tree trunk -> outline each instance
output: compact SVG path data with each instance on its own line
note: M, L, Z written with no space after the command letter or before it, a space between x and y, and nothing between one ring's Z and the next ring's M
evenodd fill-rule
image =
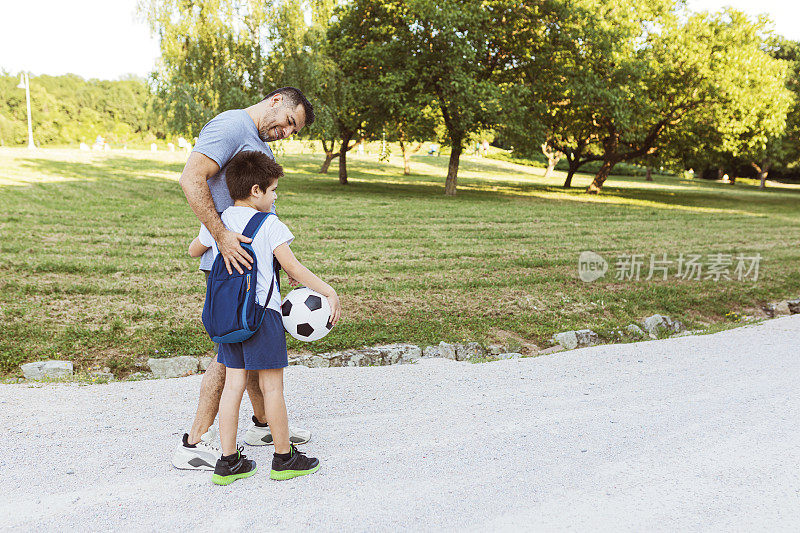
M572 179L574 175L577 170L577 162L573 161L569 161L569 167L566 179L563 185L563 188L570 188Z
M451 150L445 187L445 195L452 196L456 195L457 185L457 176L460 158L462 151L462 145L463 137L459 136L456 138L452 139Z
M583 148L583 145L579 143L577 151L565 151L568 162L568 171L566 179L563 185L563 188L570 188L573 177L581 165L580 160Z
M616 163L616 160L604 160L602 165L595 177L593 181L587 189L586 192L590 194L599 194L605 181Z
M766 185L766 179L768 175L769 169L771 165L769 161L765 159L766 160L762 160L760 165L754 162L751 163L751 166L755 169L758 174L760 182L759 189L765 189Z
M319 173L327 174L331 163L334 158L339 157L340 154L326 151L325 154L326 154L325 159L319 171Z
M548 161L548 165L546 169L545 173L543 177L546 178L550 177L555 167L560 160L563 156L563 153L557 150L552 150L549 146L547 142L544 142L541 146L542 153L547 157Z
M646 181L653 181L652 174L652 170L650 166L646 167Z
M548 158L548 165L545 172L543 177L546 178L550 177L555 167L559 160L558 158Z
M410 153L402 139L399 140L399 145L401 149L403 158L404 166L404 175L410 175Z
M345 185L348 183L346 161L346 154L348 150L348 146L353 134L348 131L342 134L339 158L339 180L341 184Z

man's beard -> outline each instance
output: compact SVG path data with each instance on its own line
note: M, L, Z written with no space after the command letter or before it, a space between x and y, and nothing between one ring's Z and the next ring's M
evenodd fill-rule
M269 137L269 130L267 129L259 129L258 132L259 138L264 142L270 142L271 140Z

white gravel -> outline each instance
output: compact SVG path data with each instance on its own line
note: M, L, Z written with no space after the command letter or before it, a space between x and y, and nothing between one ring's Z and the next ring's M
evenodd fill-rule
M292 366L287 372L287 394L291 423L312 429L314 437L304 450L321 459L322 467L315 475L279 483L267 479L272 449L247 447L246 453L258 462L260 473L224 488L212 485L210 472L181 472L170 467L170 457L194 412L200 377L100 385L0 385L0 479L0 528L18 530L179 530L308 529L328 531L456 530L771 531L798 531L800 523L800 316L791 316L716 334L621 345L606 345L539 357L473 364L438 359L391 367L312 369ZM240 437L251 413L244 400Z

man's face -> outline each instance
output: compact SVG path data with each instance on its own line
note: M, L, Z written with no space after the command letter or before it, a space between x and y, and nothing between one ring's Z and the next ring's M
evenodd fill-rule
M259 128L259 137L266 142L270 142L290 137L290 136L299 132L305 124L305 110L301 104L292 109L282 96L279 94L272 97L267 103L267 108L262 118Z

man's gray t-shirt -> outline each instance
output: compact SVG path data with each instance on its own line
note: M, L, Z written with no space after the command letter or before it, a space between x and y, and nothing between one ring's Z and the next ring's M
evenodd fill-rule
M226 168L229 161L240 151L259 151L265 153L274 160L274 156L269 146L259 136L257 127L248 113L243 109L225 111L218 115L206 124L201 131L193 151L203 154L216 162L221 170L207 181L217 212L220 213L234 204L227 187L226 178ZM213 253L209 250L201 257L200 270L210 270L213 263Z

